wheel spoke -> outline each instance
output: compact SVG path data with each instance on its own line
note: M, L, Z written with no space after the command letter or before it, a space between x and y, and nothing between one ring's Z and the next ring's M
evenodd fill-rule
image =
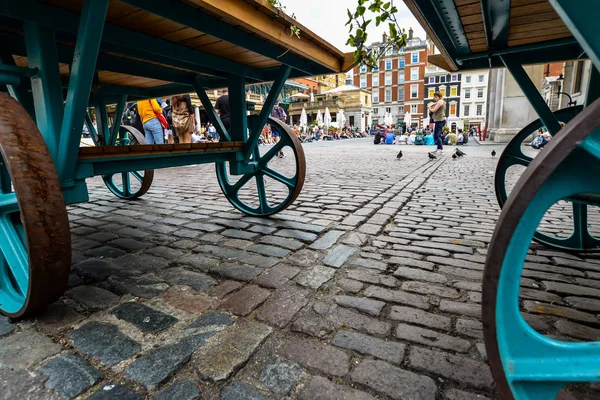
M506 156L505 161L506 159L505 163L509 163L509 166L515 165L519 165L528 166L531 162L533 159L530 157L523 155L515 155L511 154Z
M228 196L236 194L253 176L252 174L244 174L235 184L227 186L227 194Z
M5 194L0 194L0 215L5 215L11 213L18 212L19 208L18 201L15 193L7 193Z
M131 171L131 174L141 183L143 183L144 177L139 171Z
M289 189L293 189L295 187L296 181L295 177L293 178L288 178L277 172L268 167L263 167L259 169L264 173L264 174L277 181L286 185Z
M257 189L259 201L259 209L261 213L266 213L269 208L267 200L266 188L265 187L264 178L262 174L258 174L254 177L256 178Z
M130 181L128 172L125 172L121 174L122 176L122 187L124 196L127 197L131 195Z
M281 140L273 146L267 153L258 160L261 164L265 164L277 155L282 148L286 146L286 142Z
M574 245L580 248L584 248L586 240L587 228L587 205L583 204L584 203L572 202L573 212L573 219L574 229L572 239L574 241Z
M19 290L21 294L27 294L27 289L29 276L28 263L28 256L25 247L18 234L13 224L9 218L5 216L0 219L0 249L7 264L9 269L14 277Z

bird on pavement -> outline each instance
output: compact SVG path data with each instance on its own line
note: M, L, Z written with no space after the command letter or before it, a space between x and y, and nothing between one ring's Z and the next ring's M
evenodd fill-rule
M466 153L465 153L458 149L457 148L455 154L459 157L466 156Z
M428 154L430 160L434 160L438 158L431 152L429 153Z
M497 156L496 155L496 151L494 150L492 150L491 155L493 157Z
M396 157L398 160L402 158L403 154L401 150L400 150Z
M455 159L459 158L458 157L456 153L454 154L452 154L452 158Z

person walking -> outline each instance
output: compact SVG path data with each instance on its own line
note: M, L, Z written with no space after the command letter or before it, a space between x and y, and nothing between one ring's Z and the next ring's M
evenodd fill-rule
M164 144L164 139L163 128L156 114L162 115L162 109L156 99L145 100L137 101L137 107L138 113L141 119L146 139L149 144Z
M434 132L433 134L434 142L438 148L432 153L438 155L443 153L442 129L446 124L446 105L442 95L438 90L434 94L434 98L435 102L428 105L428 108L431 113L433 113L432 117L434 122Z
M229 101L228 90L229 89L225 88L222 95L218 98L215 105L215 109L217 112L221 120L226 131L230 131L230 106Z
M175 133L179 139L179 143L192 143L192 134L195 130L195 117L189 94L171 96L171 102L172 112L171 116Z
M287 119L287 115L283 109L279 105L279 100L277 100L270 115L272 118L277 119L285 123L286 119ZM279 142L281 134L277 128L272 128L272 134L275 144ZM284 157L284 153L281 149L278 154L279 157L282 158Z

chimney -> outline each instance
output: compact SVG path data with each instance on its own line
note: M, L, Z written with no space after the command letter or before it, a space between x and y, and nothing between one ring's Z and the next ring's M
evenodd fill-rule
M387 43L388 37L386 32L384 32L382 36L382 43L385 45Z
M411 26L409 29L408 39L411 40L413 39L413 31Z

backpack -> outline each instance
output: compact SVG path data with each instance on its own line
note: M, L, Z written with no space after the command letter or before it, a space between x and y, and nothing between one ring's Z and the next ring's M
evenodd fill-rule
M131 126L137 129L143 133L144 131L140 116L139 116L137 108L137 104L134 102L128 107L123 114L122 121L122 125L126 125Z
M424 144L424 136L420 134L418 135L416 135L414 142L415 145L420 145Z

